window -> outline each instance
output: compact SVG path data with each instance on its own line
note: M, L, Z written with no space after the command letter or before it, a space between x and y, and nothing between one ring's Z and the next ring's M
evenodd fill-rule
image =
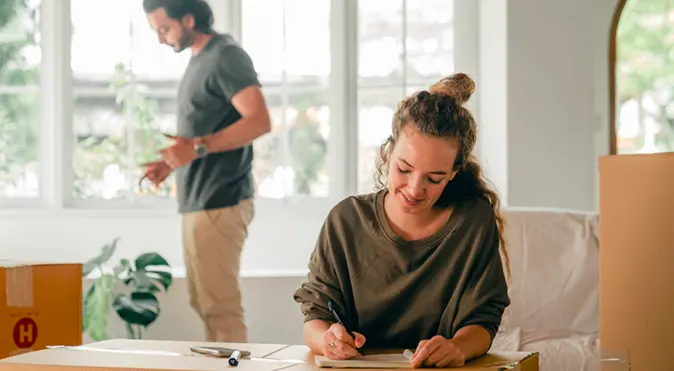
M41 110L40 79L41 55L39 21L39 1L31 0L11 0L0 6L0 199L34 199L40 196L41 173L42 169L40 162L40 140Z
M441 78L452 73L454 69L453 62L453 0L360 0L358 10L359 14L358 49L358 121L359 125L358 136L358 192L371 192L374 186L375 163L380 146L391 133L392 119L397 103L408 94L424 89Z
M329 176L327 164L328 138L330 125L329 116L328 81L330 74L330 0L243 0L241 44L252 57L259 75L272 117L272 133L255 142L255 157L254 172L260 198L280 198L298 196L327 197Z
M619 21L617 31L616 89L618 106L616 132L617 154L666 152L674 151L674 81L671 76L672 57L671 31L674 9L672 2L659 0L631 0L626 2Z
M12 0L0 9L0 156L0 200L43 198L47 204L59 208L86 206L92 208L125 207L130 209L174 204L175 184L172 176L158 189L138 182L142 175L141 163L161 159L157 151L170 143L161 133L176 133L176 91L191 53L187 50L179 54L159 43L138 0L60 0L57 4L35 0ZM252 57L272 115L273 131L255 142L254 174L260 199L294 199L320 205L354 193L371 192L374 184L374 164L381 144L390 133L392 116L398 102L406 95L428 86L454 70L454 0L355 0L344 2L325 0L238 0L211 2L215 12L216 29L233 34Z
M158 189L153 189L148 182L142 187L137 183L142 176L142 169L139 164L160 159L157 150L169 144L161 133L175 133L176 90L189 56L189 51L177 55L170 47L159 44L155 32L150 29L140 2L133 0L109 1L71 0L72 27L71 62L73 74L73 123L74 145L72 159L72 197L74 201L93 200L115 200L136 201L149 196L173 197L175 190L172 176Z

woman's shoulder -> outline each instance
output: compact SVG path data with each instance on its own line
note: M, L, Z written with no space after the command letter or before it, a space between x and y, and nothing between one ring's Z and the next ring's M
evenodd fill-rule
M465 222L471 225L477 226L490 227L496 223L496 212L493 206L486 199L479 197L464 202L461 208L463 212Z

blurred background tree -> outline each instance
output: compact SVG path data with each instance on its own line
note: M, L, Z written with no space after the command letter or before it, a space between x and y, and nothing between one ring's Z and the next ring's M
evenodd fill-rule
M617 122L618 149L619 153L674 151L674 0L628 0L620 18L617 31L617 93L620 112Z
M290 128L288 136L290 154L292 167L295 173L294 184L296 193L302 195L312 195L311 187L318 179L319 173L324 166L327 150L327 142L321 134L319 130L320 124L312 115L313 107L298 107L298 113Z
M39 28L37 7L28 0L12 0L10 1L0 1L0 87L25 88L25 90L13 92L0 92L0 195L37 196L37 194L25 195L15 193L26 188L20 184L27 182L28 167L35 172L39 171L37 163L39 156L39 147L38 143L40 126L39 114L40 98L38 93L28 91L32 87L37 90L40 82L39 63L31 62L25 52L39 43Z

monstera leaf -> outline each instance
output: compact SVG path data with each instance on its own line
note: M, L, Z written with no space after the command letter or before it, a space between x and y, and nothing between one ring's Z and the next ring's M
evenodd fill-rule
M147 327L155 321L159 315L160 311L159 303L155 295L149 292L132 292L130 295L118 294L113 301L113 307L121 318L127 323L131 325L138 325L143 327Z
M83 332L88 333L93 340L98 341L108 339L107 329L109 314L112 308L126 324L128 336L132 338L141 338L142 329L155 322L159 315L160 311L159 301L155 294L169 289L172 284L172 276L168 262L160 255L156 253L143 253L132 262L127 259L121 259L118 264L111 268L112 272L103 269L103 265L108 262L115 252L119 238L103 246L99 255L87 261L83 267L83 276L86 277L97 269L100 271L100 276L93 280L92 284L85 294L83 300ZM124 291L130 294L117 292L122 281L126 287Z
M125 285L132 287L134 291L141 292L147 292L154 293L162 290L166 290L172 285L172 273L167 269L171 267L163 257L156 253L146 253L139 256L135 261L135 269L130 272L128 277L124 281Z

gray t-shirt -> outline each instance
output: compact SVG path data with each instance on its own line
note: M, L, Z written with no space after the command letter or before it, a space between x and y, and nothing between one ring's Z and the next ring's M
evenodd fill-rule
M257 75L250 57L229 35L216 33L199 53L191 57L178 90L178 120L177 125L178 135L191 138L214 133L238 121L242 117L231 103L232 97L242 89L252 85L260 85ZM176 170L178 212L183 213L232 206L254 195L255 187L252 172L253 148L251 144L231 151L210 154Z

